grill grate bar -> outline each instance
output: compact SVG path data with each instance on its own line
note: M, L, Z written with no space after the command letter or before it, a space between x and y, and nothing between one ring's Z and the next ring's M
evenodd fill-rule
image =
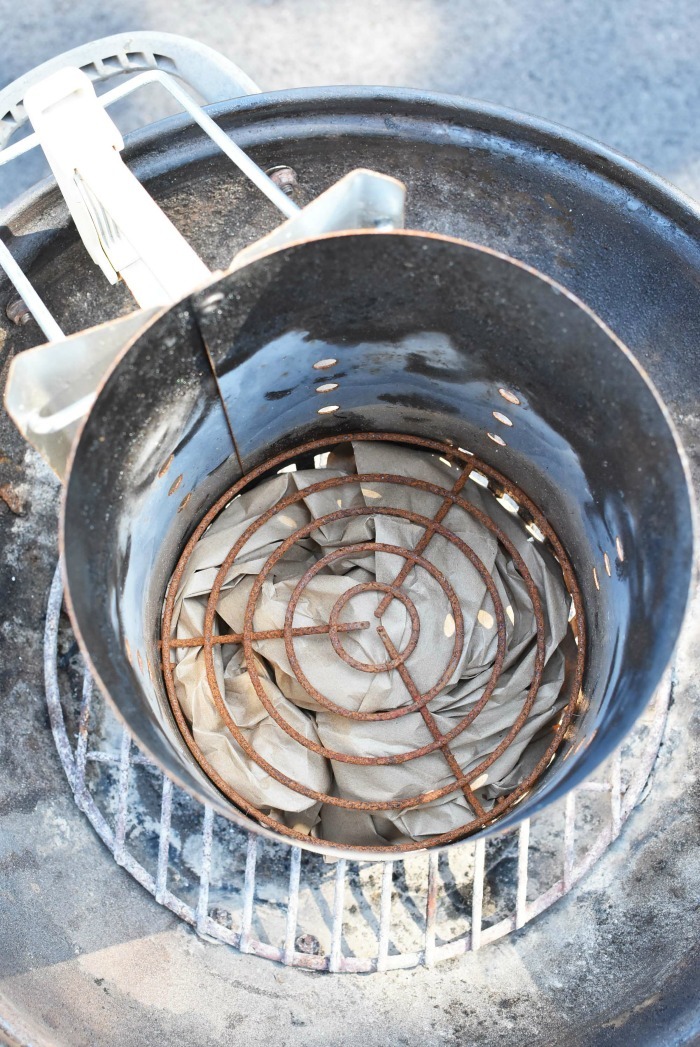
M480 839L475 842L474 858L475 862L474 869L472 904L471 949L476 952L481 946L485 861L485 839Z
M124 727L122 734L119 761L118 796L118 805L115 826L115 843L114 847L115 857L118 863L122 864L124 857L124 853L130 772L131 738L128 730Z
M120 765L120 756L115 754L96 750L89 750L86 754L86 762L91 762L115 766ZM130 759L131 764L155 768L154 762L144 755L138 752L132 752Z
M530 820L526 819L519 827L518 844L518 855L515 929L521 928L528 920L527 892L528 886L528 869L530 826Z
M164 775L163 779L161 807L156 888L156 900L162 905L167 885L167 879L170 841L170 832L172 808L172 794L173 788L172 781Z
M284 951L284 964L291 965L294 961L296 932L298 917L299 895L301 863L301 848L294 846L290 848L290 861L289 890Z
M252 925L255 891L257 853L258 847L258 835L250 832L247 838L247 845L246 862L244 878L243 907L239 947L241 952L252 951L250 942Z
M390 937L394 865L394 861L386 861L383 866L380 906L380 916L378 942L377 970L385 970L387 965Z
M569 891L573 883L573 874L575 859L575 829L576 807L576 795L574 791L570 791L566 796L565 805L564 850L564 873L563 882L565 891Z
M334 898L331 943L329 959L329 971L334 972L341 970L342 958L342 939L344 904L346 872L346 858L337 859Z
M79 799L79 804L83 802L85 793L85 774L87 754L88 735L93 689L93 680L87 673L83 678L82 695L80 711L78 735L75 758L75 780L76 794Z
M435 946L438 891L438 867L439 852L434 851L429 853L428 868L428 881L426 905L426 923L424 945L424 964L429 967L435 963Z
M620 832L622 823L622 811L621 755L619 751L613 757L612 763L610 791L611 791L611 831L613 839L617 838Z
M206 805L204 809L202 828L202 845L201 864L198 899L195 916L197 930L201 933L205 933L205 926L207 921L210 878L214 813L212 808Z

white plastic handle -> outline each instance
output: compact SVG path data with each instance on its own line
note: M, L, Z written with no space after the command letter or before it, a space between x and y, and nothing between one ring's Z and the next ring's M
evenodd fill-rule
M86 74L75 68L67 68L32 86L25 95L25 107L84 243L90 254L112 283L123 277L137 301L143 308L174 303L211 279L212 274L120 158L123 140L116 126L102 107Z
M64 53L31 70L0 91L0 150L5 148L13 135L27 120L24 99L30 88L65 67L78 67L93 82L102 82L121 75L150 71L161 71L175 77L192 88L206 104L259 92L257 84L235 64L215 50L188 38L173 34L150 32L134 32L120 34L96 40Z

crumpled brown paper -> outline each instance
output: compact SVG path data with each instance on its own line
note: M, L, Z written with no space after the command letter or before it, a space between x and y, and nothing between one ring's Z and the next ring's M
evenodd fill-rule
M308 495L272 516L246 543L227 575L218 605L217 632L243 632L245 608L255 580L268 558L295 529L343 508L365 506L368 515L326 523L294 544L264 580L253 618L254 630L283 629L289 598L306 569L331 551L366 541L415 550L425 528L404 519L373 513L377 506L407 509L431 520L442 502L442 496L403 485L369 482L340 485ZM436 800L399 810L359 812L312 800L275 780L242 750L216 710L206 677L203 648L177 648L176 691L198 747L218 773L250 803L290 827L342 843L358 845L417 840L458 828L475 816L460 789ZM363 766L321 756L290 738L268 713L254 689L241 645L213 646L217 683L230 714L256 752L285 775L320 793L367 801L403 799L446 786L455 779L441 750L397 765ZM451 489L461 468L431 453L383 443L359 442L332 453L324 468L282 473L241 494L223 510L199 542L189 560L176 598L173 629L178 640L202 635L207 600L219 567L236 541L261 514L287 496L326 479L354 474L394 474ZM509 538L531 572L541 599L545 617L546 660L542 682L526 723L503 754L474 783L474 793L486 810L532 769L548 745L548 731L561 707L566 655L574 641L568 626L569 598L556 560L491 493L469 480L461 497L488 515ZM534 674L536 625L527 589L511 558L482 523L457 506L451 507L442 524L475 552L495 584L505 612L507 654L494 693L474 721L450 745L463 771L475 769L498 745L518 716ZM285 720L304 737L336 752L372 757L413 750L433 741L420 711L389 720L357 721L321 705L297 679L282 639L254 640L256 664L266 695ZM443 735L457 724L483 695L497 652L496 610L483 578L456 545L437 533L422 554L452 586L464 620L464 645L454 673L427 706ZM337 655L327 634L294 638L294 652L310 685L343 710L379 712L408 705L411 699L397 669L373 673L358 670ZM401 587L418 611L421 634L406 666L421 695L437 684L452 655L456 624L446 591L427 569L415 565ZM317 573L300 594L293 627L325 625L339 596L361 582L393 583L405 561L391 551L376 551L346 555ZM342 634L342 648L356 660L376 665L390 658L373 614L383 594L368 591L352 597L342 612L341 621L369 621L371 628ZM397 652L404 650L412 632L407 607L393 598L381 620Z

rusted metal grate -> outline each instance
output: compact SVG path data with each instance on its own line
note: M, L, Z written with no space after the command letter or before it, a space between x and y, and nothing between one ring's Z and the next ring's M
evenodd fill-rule
M357 811L400 810L419 807L461 789L474 817L464 825L420 841L355 848L364 851L413 851L453 842L496 820L522 798L550 764L564 738L579 701L585 654L585 625L581 595L572 568L562 544L541 511L512 482L467 451L446 444L411 436L385 433L361 433L316 440L267 460L225 492L200 522L183 551L169 585L162 623L163 674L172 711L186 744L206 774L229 799L260 822L289 837L305 841L306 835L255 808L216 771L199 747L182 710L176 692L171 651L179 647L203 647L208 685L217 711L240 747L268 774L291 789L315 801ZM261 515L239 537L220 566L209 597L202 636L180 640L172 636L174 606L181 580L199 540L225 507L261 477L299 459L351 441L383 441L436 452L457 469L457 477L451 489L404 475L358 473L325 479L286 496ZM473 472L480 476L492 497L507 495L523 528L534 525L555 554L574 609L569 625L577 643L575 668L566 682L567 700L553 730L552 740L531 772L489 809L483 808L473 786L517 738L536 700L545 662L545 627L542 602L531 573L512 541L490 516L465 499L462 491ZM317 791L289 777L259 754L239 726L222 696L215 669L212 649L217 643L242 645L252 681L263 707L290 739L328 760L366 766L397 765L441 751L454 780L446 785L398 800L379 797L360 801ZM534 672L523 706L508 733L486 758L465 774L450 744L477 719L494 692L507 652L505 609L491 574L472 547L442 523L452 507L456 505L494 535L524 582L532 608L537 632ZM408 751L377 756L356 755L329 749L305 736L288 723L270 699L257 670L252 644L255 640L283 639L290 664L302 689L321 706L352 721L388 721L419 711L432 736L432 742ZM350 506L319 517L293 531L268 558L255 579L246 608L243 633L214 633L219 597L229 571L257 531L277 515L317 493L389 484L436 496L440 505L431 519L412 510L386 505ZM478 572L492 600L497 630L497 649L491 676L479 700L447 734L442 734L428 704L450 681L464 648L464 613L452 585L428 558L430 542L437 534L451 543ZM322 556L307 569L291 594L282 630L254 631L252 619L265 581L276 564L301 540L338 521L383 515L404 520L424 530L414 549L371 541L345 545ZM296 656L294 638L327 635L337 656L358 671L372 674L396 670L410 697L410 703L381 712L354 711L332 701L311 684ZM407 661L418 643L420 615L407 590L401 588L414 566L423 569L437 582L450 607L455 625L451 657L432 687L422 694L414 681ZM377 552L395 555L405 561L392 584L364 581L345 592L334 605L326 625L299 628L294 626L295 611L307 585L323 569L339 561ZM340 616L351 598L365 592L380 593L376 630L389 656L379 664L356 660L343 648L342 635L372 627L369 621L342 622ZM393 598L406 606L411 626L409 641L399 653L382 623L382 615ZM342 846L330 840L320 840L329 847Z

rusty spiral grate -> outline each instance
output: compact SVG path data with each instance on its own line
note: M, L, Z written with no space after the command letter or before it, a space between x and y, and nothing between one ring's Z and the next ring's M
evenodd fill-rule
M463 449L421 438L385 433L364 433L327 438L308 443L265 462L231 487L204 516L184 549L167 591L162 624L163 673L171 709L185 742L205 773L233 803L264 825L288 837L306 841L309 837L253 806L216 772L196 743L175 691L171 652L181 647L203 647L210 694L220 716L240 748L265 772L284 786L313 800L355 811L376 812L419 807L461 790L474 816L468 823L426 839L378 846L354 846L359 851L412 851L451 843L494 821L523 797L551 762L566 733L579 700L585 654L585 628L582 601L573 570L562 544L540 510L507 478ZM190 555L207 528L233 499L264 476L297 459L326 451L339 444L360 441L385 441L436 452L459 469L452 489L403 475L357 473L328 478L288 495L259 516L238 538L219 568L208 600L202 636L179 640L172 636L174 603ZM553 729L551 741L534 768L487 810L474 793L475 783L513 742L527 720L539 690L545 659L545 624L540 594L526 565L514 544L491 517L463 498L462 490L470 477L478 476L494 497L509 496L524 526L532 528L554 553L572 601L571 627L577 643L575 666L565 683L567 700ZM252 683L263 707L290 739L329 760L375 767L403 764L437 751L443 755L453 780L442 787L399 799L354 799L320 792L284 774L255 750L224 702L214 669L213 646L219 644L241 644ZM511 561L526 587L536 625L536 652L533 675L520 712L504 738L485 759L465 774L450 745L478 716L494 693L508 649L504 607L490 572L471 547L442 523L452 507L457 506L489 530ZM375 756L357 755L330 749L298 732L281 714L267 695L253 655L253 642L281 638L298 683L315 703L352 721L383 721L419 712L434 740L414 749ZM439 497L441 503L432 518L405 508L380 505L344 507L297 527L269 556L252 585L241 633L215 633L217 607L227 574L254 534L273 517L311 495L351 485L398 484ZM480 575L492 600L497 632L497 648L490 677L481 697L454 727L442 734L428 706L450 680L463 651L465 632L463 611L451 583L428 558L430 542L437 535L453 544ZM395 516L421 528L423 533L413 549L374 541L356 542L331 551L314 562L297 582L287 606L283 630L256 631L252 623L266 577L293 546L327 525L357 517ZM397 672L411 699L399 707L377 712L351 711L321 692L308 678L294 648L296 637L327 636L337 657L360 673ZM454 623L451 654L446 665L436 667L434 684L422 692L414 681L409 661L418 643L421 625L419 612L404 584L413 568L426 572L436 582L449 606ZM311 579L340 560L385 551L405 561L391 583L372 581L355 585L336 600L325 624L311 627L294 626L295 612ZM360 661L348 652L343 641L348 634L375 628L387 655L382 661ZM406 610L410 624L409 639L399 651L381 620L392 600L398 600ZM352 620L350 601L367 591L379 595L374 622ZM343 846L325 839L320 842L330 847Z

